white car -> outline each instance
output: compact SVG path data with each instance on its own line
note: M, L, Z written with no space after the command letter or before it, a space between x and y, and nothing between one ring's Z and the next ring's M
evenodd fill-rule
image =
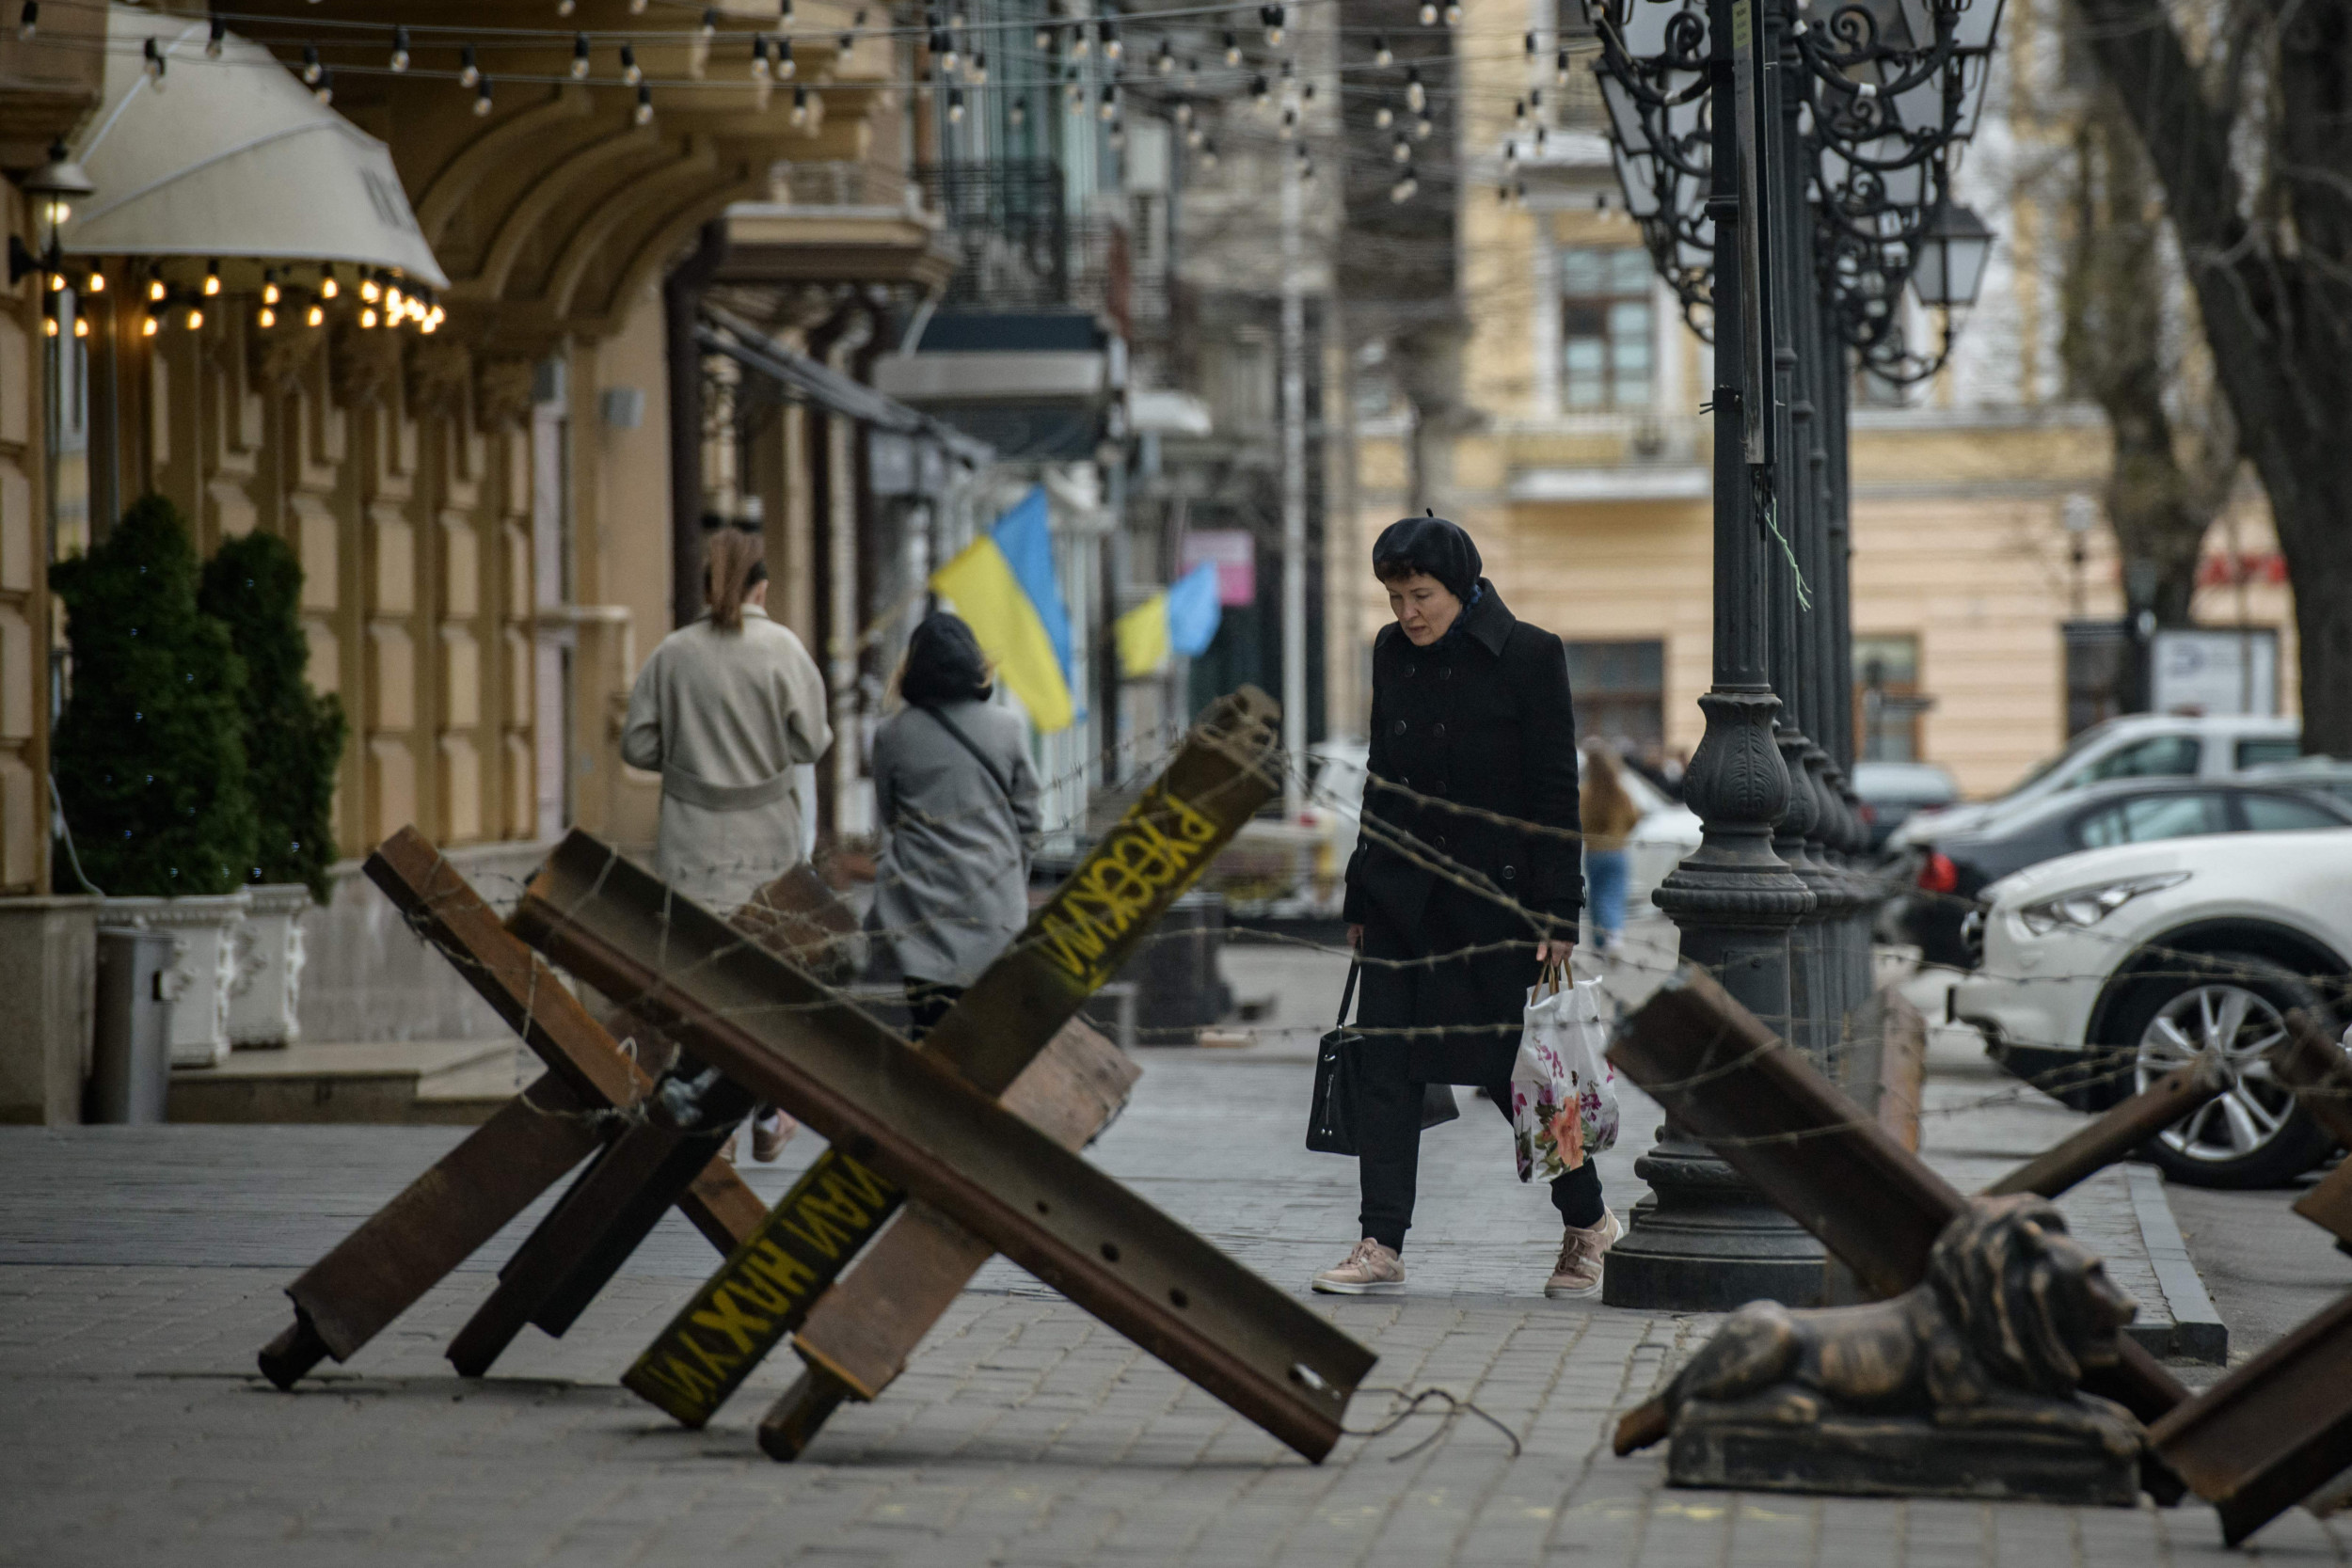
M1884 851L1896 854L1928 838L1976 831L1998 814L2092 784L2117 779L2160 777L2224 778L2262 766L2291 760L2300 753L2300 723L2298 719L2244 716L2132 715L2105 721L2079 733L2060 754L2044 762L2007 793L1993 800L1915 813L1885 840Z
M2286 1012L2307 1009L2333 1035L2345 1022L2352 972L2352 829L2185 838L2090 850L2047 861L1990 885L1982 895L1980 967L1951 989L1949 1019L1977 1027L2001 1065L2080 1109L2104 1108L2200 1054L2220 1063L2232 1076L2229 1090L2151 1142L2150 1155L2176 1180L2207 1186L2265 1186L2288 1181L2326 1158L2334 1144L2271 1076L2265 1052L2282 1037Z

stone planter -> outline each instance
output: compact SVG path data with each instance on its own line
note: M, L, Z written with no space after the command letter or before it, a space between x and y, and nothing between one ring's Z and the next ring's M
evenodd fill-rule
M174 939L174 960L163 982L173 1006L171 1058L173 1069L215 1067L226 1058L230 1048L229 1021L230 995L236 975L236 927L246 917L253 897L249 890L233 894L176 898L127 897L104 899L99 924L129 926L166 931Z
M297 1012L301 974L305 960L303 915L311 903L309 890L301 884L264 884L249 888L250 909L245 921L233 933L232 976L229 988L227 1033L232 1049L284 1048L299 1037Z

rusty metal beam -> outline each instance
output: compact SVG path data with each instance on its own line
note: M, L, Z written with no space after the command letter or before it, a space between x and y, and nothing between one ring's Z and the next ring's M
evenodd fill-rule
M1923 1279L1932 1242L1963 1207L1963 1198L1701 971L1686 963L1645 1005L1620 1023L1608 1053L1613 1064L1850 1266L1867 1291L1882 1298L1897 1294ZM2083 1387L2122 1403L2144 1420L2157 1419L2186 1398L2186 1390L2136 1342L2125 1338L2118 1365L2087 1374Z
M527 890L513 917L517 932L566 968L669 1029L731 1081L795 1114L839 1149L846 1162L923 1199L1293 1448L1317 1461L1336 1443L1349 1397L1375 1359L1372 1353L986 1096L942 1053L914 1051L866 1015L739 937L592 838L576 832L563 843ZM1115 962L1154 869L1172 879L1186 861L1180 840L1167 839L1120 884L1099 883L1100 920L1118 922L1087 943L1022 951L1051 966L1083 954L1063 978L1041 976L1006 996L1008 1035L1026 1017L1056 1025L1075 1008L1086 963ZM981 1078L1004 1068L1012 1053L982 1039L971 1050ZM735 1297L735 1310L756 1309L756 1297ZM772 1278L789 1278L793 1260L782 1259Z
M1073 1148L1091 1137L1101 1122L1062 1130L1045 1116L1052 1097L1030 1081L1080 1006L1144 940L1152 924L1279 787L1277 710L1263 694L1248 688L1207 710L1164 770L925 1040L925 1050ZM830 1148L630 1369L623 1383L691 1427L704 1424L755 1366L803 1321L819 1297L899 1206L897 1187ZM901 1225L908 1237L886 1253L882 1266L905 1272L905 1284L877 1273L861 1289L862 1297L919 1288L932 1301L956 1260L910 1254L926 1227ZM863 1360L875 1365L910 1353L929 1322L912 1306L896 1341L862 1341ZM876 1386L897 1373L894 1362L850 1386ZM792 1421L803 1443L823 1417ZM735 1307L757 1302L755 1331ZM821 1366L826 1339L821 1333L813 1348ZM827 1411L840 1401L826 1387Z
M414 827L405 827L378 846L364 869L421 938L440 951L548 1068L548 1071L299 1277L287 1291L295 1305L296 1322L261 1353L262 1370L280 1387L288 1387L327 1355L343 1362L605 1141L593 1114L635 1103L652 1085L537 956L512 936L467 880ZM730 1166L718 1162L700 1172L680 1208L723 1251L735 1244L765 1210Z
M2337 1037L2309 1014L2297 1008L2286 1017L2288 1037L2271 1052L2272 1068L2279 1079L2293 1090L2305 1110L2342 1145L2352 1149L2352 1058Z
M1983 1190L1988 1196L2029 1193L2054 1198L2107 1165L2125 1157L2166 1128L2205 1104L2226 1089L2229 1080L2215 1063L2192 1063L2176 1069L2154 1085L2114 1106L2067 1138Z
M2336 1236L2338 1249L2352 1255L2352 1159L2345 1159L2333 1172L2296 1200L2292 1209L2295 1212Z
M2227 1544L2235 1546L2279 1514L2352 1466L2352 1294L2348 1294L2150 1427L2150 1442L2169 1466L2217 1509Z

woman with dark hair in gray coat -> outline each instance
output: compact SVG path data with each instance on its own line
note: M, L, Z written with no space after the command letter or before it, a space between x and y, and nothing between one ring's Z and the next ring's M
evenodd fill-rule
M939 611L919 624L911 639L898 685L905 707L882 728L872 749L878 818L888 836L877 867L876 920L905 974L914 1038L928 1032L1027 923L1026 876L1041 823L1038 782L1027 754L1025 724L1015 714L988 703L993 689L987 662L970 628L956 615Z

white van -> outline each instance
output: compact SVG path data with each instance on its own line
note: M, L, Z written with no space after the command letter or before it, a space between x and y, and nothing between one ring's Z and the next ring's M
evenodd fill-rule
M2007 793L1992 800L1915 814L1886 840L1885 851L1895 853L1927 839L1977 829L2013 807L2039 802L2062 792L2110 780L2153 777L2223 778L2266 765L2291 760L2301 753L2299 718L2140 714L2112 718L2081 732L2060 753L2041 765Z

